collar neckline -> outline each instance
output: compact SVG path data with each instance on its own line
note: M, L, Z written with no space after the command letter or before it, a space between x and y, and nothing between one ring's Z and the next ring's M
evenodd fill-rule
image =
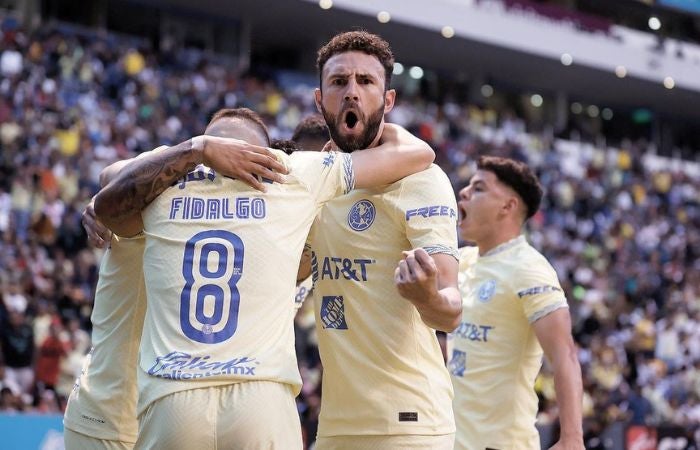
M522 243L526 242L525 236L522 234L493 248L479 257L487 257L495 255L503 252L513 247Z

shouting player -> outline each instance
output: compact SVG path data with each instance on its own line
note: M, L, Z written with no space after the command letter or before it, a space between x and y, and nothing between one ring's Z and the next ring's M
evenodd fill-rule
M427 169L394 183L371 189L361 189L327 203L316 219L309 237L315 285L314 292L319 349L323 366L323 393L316 449L394 449L401 448L452 449L455 431L452 409L452 388L434 329L451 331L458 325L461 313L461 301L457 287L457 268L456 203L449 179L439 167L432 165ZM389 44L378 36L361 31L338 34L319 50L317 62L321 87L315 91L316 104L328 124L333 147L354 156L356 150L376 146L385 125L383 116L393 108L396 92L389 88L394 60ZM436 277L429 296L402 297L394 284L394 269L403 252L411 249L435 266Z
M509 159L494 157L481 157L477 165L478 169L468 185L459 192L460 232L462 239L475 243L477 247L466 247L461 250L460 270L464 277L460 284L464 298L463 321L449 338L450 370L455 388L454 408L457 426L456 448L462 450L491 448L500 449L537 450L541 448L538 432L535 427L538 400L533 387L541 365L543 351L552 366L561 427L560 441L552 448L583 450L582 425L582 390L581 371L571 333L571 323L567 302L554 270L544 256L528 244L522 232L523 223L537 212L542 196L542 190L536 177L525 164Z

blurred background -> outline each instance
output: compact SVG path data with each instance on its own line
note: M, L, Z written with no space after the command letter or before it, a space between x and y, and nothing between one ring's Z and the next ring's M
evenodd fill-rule
M359 28L378 33L391 43L396 57L393 84L399 99L389 118L432 144L456 191L467 183L475 158L484 153L526 160L538 173L547 191L542 209L529 223L529 240L549 258L558 273L570 304L584 377L584 429L587 449L697 449L700 442L700 2L696 0L400 0L197 0L95 0L0 0L0 437L0 449L62 449L61 413L90 344L90 316L101 251L89 248L79 219L83 208L98 188L98 172L110 163L165 144L175 144L202 132L211 114L220 107L249 107L262 114L274 137L288 139L299 120L315 111L312 92L317 83L315 50L336 32ZM308 445L314 442L321 396L321 367L315 340L312 308L305 304L296 319L297 348L304 389L297 401ZM541 404L538 419L544 449L554 441L558 433L552 374L545 364L536 385Z

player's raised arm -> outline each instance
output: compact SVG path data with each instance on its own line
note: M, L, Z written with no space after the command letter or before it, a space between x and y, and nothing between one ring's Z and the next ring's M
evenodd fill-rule
M395 271L395 282L400 294L414 305L420 314L424 323L432 328L448 332L454 330L460 323L462 311L462 301L457 285L458 262L453 256L446 254L435 254L431 256L422 247L408 252L403 252L404 256Z
M414 136L402 127L395 124L385 123L383 131L378 146L371 149L356 151L351 154L355 176L355 187L362 188L392 183L404 177L423 170L430 166L435 157L435 153L427 143Z
M249 144L241 140L211 136L197 136L173 147L135 159L122 168L110 183L99 192L95 199L95 211L99 219L115 233L125 236L131 236L140 232L142 228L140 213L151 201L180 178L200 164L204 164L225 176L239 179L257 189L264 190L262 183L255 178L256 175L282 183L284 179L278 174L287 172L286 168L278 161L268 149Z

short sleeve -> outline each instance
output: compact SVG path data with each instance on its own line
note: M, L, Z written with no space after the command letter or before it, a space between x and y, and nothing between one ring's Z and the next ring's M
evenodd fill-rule
M512 280L515 294L523 309L524 314L531 324L555 310L568 307L567 301L559 282L555 271L545 259L541 257L534 261L529 261L523 264L516 278Z
M402 219L405 223L406 235L413 248L423 247L428 254L444 253L459 259L457 248L457 208L455 196L448 178L441 169L434 165L424 171L404 179L401 193L400 210L403 215Z
M346 194L354 188L355 178L352 162L350 154L338 152L316 152L298 151L289 156L290 175L296 177L302 184L306 186L318 203L322 204L338 196Z

